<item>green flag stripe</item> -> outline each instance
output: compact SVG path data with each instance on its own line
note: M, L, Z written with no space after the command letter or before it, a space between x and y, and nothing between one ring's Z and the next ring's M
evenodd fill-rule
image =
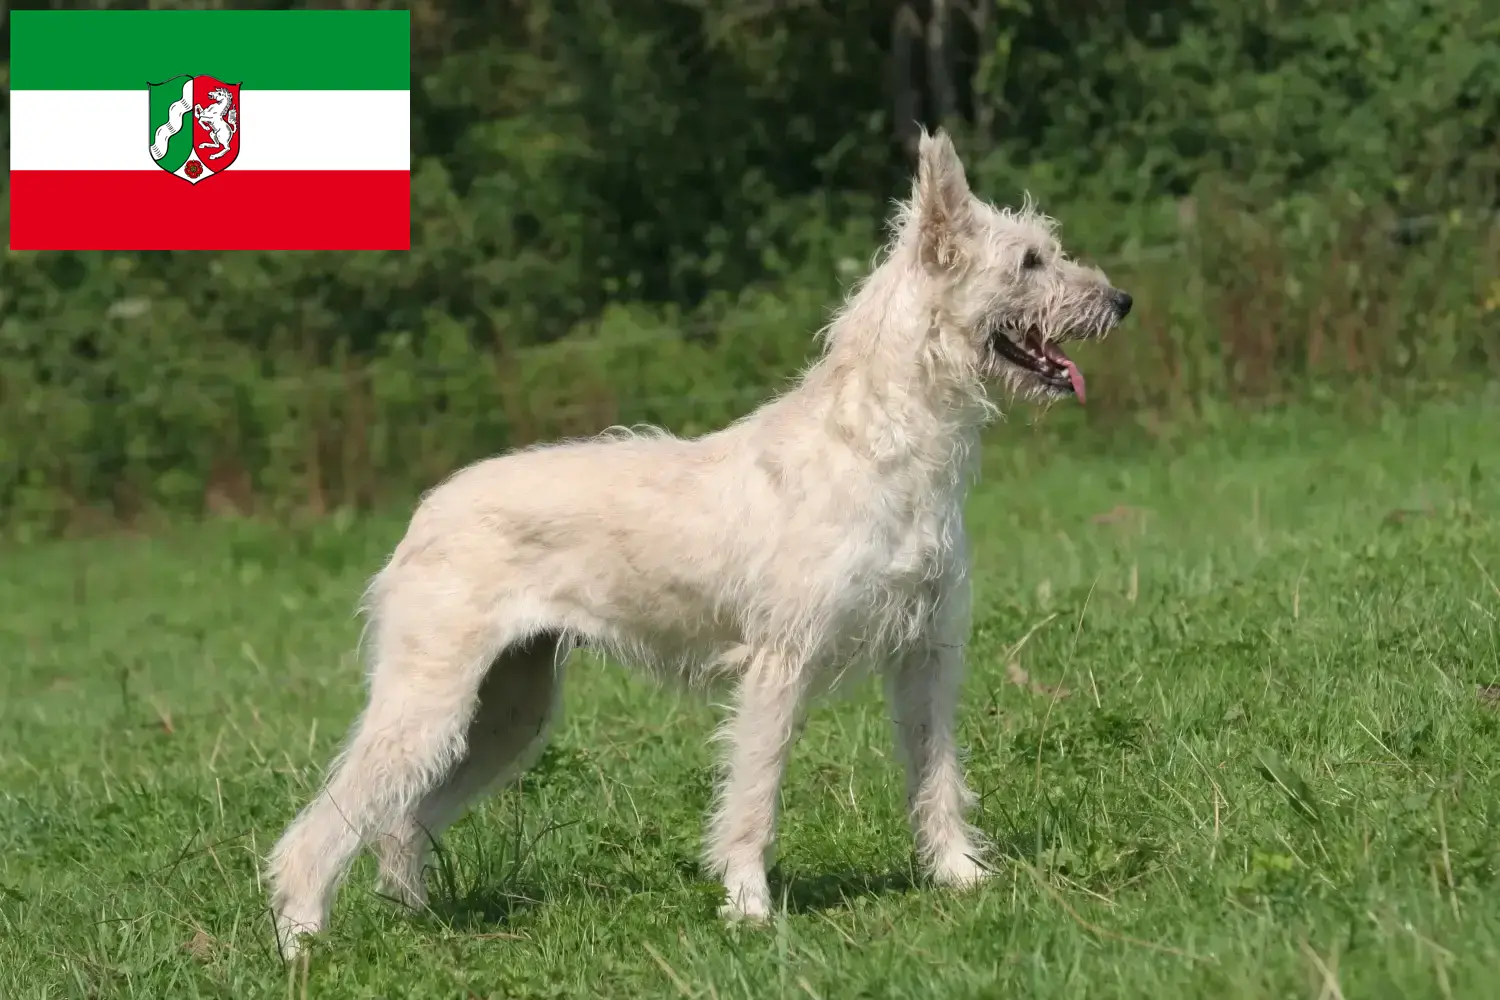
M10 85L13 90L134 90L184 74L204 74L243 85L246 90L410 90L410 17L408 11L156 11L15 11L11 12Z

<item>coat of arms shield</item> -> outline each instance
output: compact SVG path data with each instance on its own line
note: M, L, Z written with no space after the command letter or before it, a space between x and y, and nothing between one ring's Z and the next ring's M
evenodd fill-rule
M150 111L149 152L154 162L164 170L194 184L226 169L236 160L240 147L240 84L230 84L209 76L181 75L160 83L148 83Z

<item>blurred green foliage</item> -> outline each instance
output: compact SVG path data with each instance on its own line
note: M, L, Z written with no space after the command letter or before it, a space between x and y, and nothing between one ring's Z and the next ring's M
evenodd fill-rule
M812 336L881 243L883 214L908 185L914 121L955 131L979 192L1005 202L1029 192L1062 221L1065 245L1104 264L1141 305L1127 329L1088 356L1096 419L1132 406L1184 413L1210 397L1266 398L1318 380L1495 372L1500 236L1493 224L1500 163L1500 7L1491 0L1083 0L1061 5L1018 0L667 0L653 5L580 0L418 0L412 4L413 247L409 253L6 253L0 264L0 523L46 529L157 510L318 511L423 489L462 462L528 440L644 420L696 432L738 415L794 374L813 348ZM407 5L347 0L346 7Z

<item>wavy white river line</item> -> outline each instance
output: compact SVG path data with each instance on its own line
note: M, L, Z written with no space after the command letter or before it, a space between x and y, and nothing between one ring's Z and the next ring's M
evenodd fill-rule
M154 137L154 141L150 147L151 156L156 160L160 160L165 154L170 138L181 130L183 117L192 107L192 87L194 81L190 78L184 82L182 97L169 106L169 120L157 128Z

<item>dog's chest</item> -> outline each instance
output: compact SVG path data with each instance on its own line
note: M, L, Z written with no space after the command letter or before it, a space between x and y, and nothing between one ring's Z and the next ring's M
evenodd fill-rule
M899 590L911 588L938 577L954 556L954 550L961 533L961 510L954 505L913 510L907 516L889 518L872 526L870 556L866 568L868 582L882 589Z
M869 519L858 536L859 543L843 562L843 572L832 582L834 599L828 637L830 655L837 662L876 654L912 640L923 631L940 598L961 545L961 525L956 522L957 514L941 510L916 511L910 518Z

